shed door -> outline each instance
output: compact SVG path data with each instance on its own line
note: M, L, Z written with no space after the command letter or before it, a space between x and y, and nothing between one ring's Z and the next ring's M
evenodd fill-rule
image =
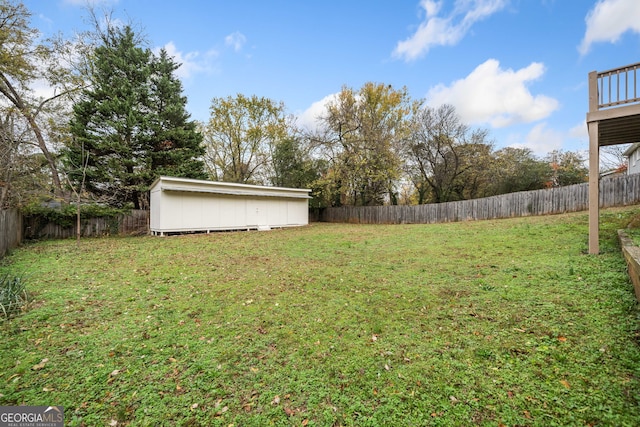
M266 200L254 199L249 199L246 204L247 208L247 226L251 227L264 226L268 225L268 203Z

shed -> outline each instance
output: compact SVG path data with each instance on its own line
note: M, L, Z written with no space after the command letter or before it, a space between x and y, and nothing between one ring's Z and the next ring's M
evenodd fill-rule
M265 229L308 225L308 204L310 190L278 187L272 187L161 176L150 186L150 230L153 235L163 235L167 233L203 232L235 230Z

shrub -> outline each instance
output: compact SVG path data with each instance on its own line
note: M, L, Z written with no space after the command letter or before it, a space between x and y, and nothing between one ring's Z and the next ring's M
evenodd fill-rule
M21 310L21 308L28 302L28 296L24 280L20 276L16 276L8 273L6 273L0 277L0 314L4 320L11 317Z
M71 227L75 223L77 214L77 208L75 204L67 204L56 208L48 207L38 203L34 203L23 208L22 211L25 216L39 218L43 224L50 222L65 227ZM97 218L101 217L114 218L128 210L126 209L120 209L98 204L84 204L80 206L81 216L84 218Z

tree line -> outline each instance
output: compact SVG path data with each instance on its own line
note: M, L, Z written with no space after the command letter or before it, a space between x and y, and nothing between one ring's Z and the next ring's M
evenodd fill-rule
M327 104L314 129L301 128L282 102L250 94L212 98L209 121L202 123L190 119L181 82L174 73L180 66L164 50L154 53L144 38L130 25L119 25L107 15L99 17L90 9L92 29L69 41L59 37L42 41L30 22L31 12L17 0L0 0L0 191L0 207L17 207L54 200L63 203L86 200L120 208L148 208L148 187L159 175L313 189L312 207L439 203L585 182L589 174L580 153L555 151L540 159L528 148L495 148L487 129L473 128L463 123L452 105L429 107L423 99L413 99L406 89L369 81L360 88L343 87ZM45 97L35 88L37 83L49 87Z

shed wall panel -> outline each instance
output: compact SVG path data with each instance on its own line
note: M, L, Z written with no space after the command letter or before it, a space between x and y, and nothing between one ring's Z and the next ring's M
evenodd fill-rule
M232 227L246 227L247 223L246 200L240 198L236 198L228 196L222 196L214 199L211 201L218 202L219 215L220 221L216 223L215 227L223 228L227 226Z
M158 207L155 209L150 209L150 226L151 230L157 229L161 229L161 215L162 209L160 209L161 203L161 192L159 188L150 192L150 206Z
M274 227L285 226L289 224L288 218L287 201L285 200L278 199L271 201L267 213L267 225Z
M287 201L287 211L288 223L292 225L308 225L308 203L305 199L301 201Z
M246 212L247 224L249 227L253 227L264 226L269 225L268 220L268 213L270 206L270 202L263 199L252 199L250 198L246 200Z
M181 207L180 228L186 228L197 229L205 226L205 222L203 217L205 201L205 195L198 193L188 195L184 194L180 197Z

